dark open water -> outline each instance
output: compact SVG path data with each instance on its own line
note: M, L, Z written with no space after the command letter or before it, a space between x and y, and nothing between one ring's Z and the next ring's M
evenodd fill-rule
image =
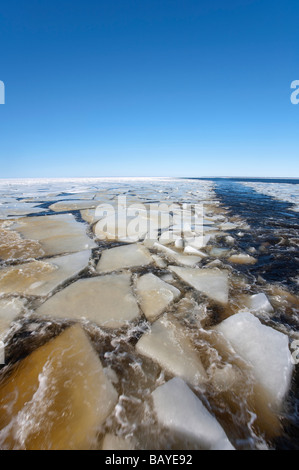
M256 283L261 279L267 283L279 284L298 296L299 285L299 213L292 210L293 204L277 200L272 197L258 193L249 187L244 186L241 182L254 182L299 185L299 179L273 179L267 178L263 179L251 178L205 178L215 183L215 193L223 205L228 208L232 216L239 216L246 220L250 227L238 237L238 230L230 232L236 236L237 243L242 251L247 251L249 247L254 247L258 253L258 263L253 266L237 267ZM299 364L295 370L290 397L290 406L285 425L285 434L276 441L276 449L299 449ZM273 320L281 323L294 331L299 332L299 311L292 311L292 318L282 310L275 312Z

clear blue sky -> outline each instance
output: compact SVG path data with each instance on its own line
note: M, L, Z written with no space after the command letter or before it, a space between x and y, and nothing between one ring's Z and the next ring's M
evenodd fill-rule
M67 0L1 0L0 17L0 80L4 81L6 89L6 104L0 106L0 177L131 176L299 176L299 105L290 104L291 82L299 79L299 0L293 0Z

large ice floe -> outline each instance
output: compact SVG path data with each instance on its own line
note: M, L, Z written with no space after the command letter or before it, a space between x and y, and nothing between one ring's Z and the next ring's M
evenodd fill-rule
M289 390L293 367L288 341L288 337L282 333L262 324L259 319L254 316L250 312L244 311L230 317L219 324L216 328L231 344L235 350L244 360L250 364L254 376L257 382L265 392L269 406L275 409L280 409L286 394Z
M80 251L95 248L96 244L87 236L86 227L82 224L76 221L72 214L63 214L59 215L24 218L20 219L13 225L9 228L19 233L23 238L31 240L38 241L44 253L44 256L49 256Z
M113 248L106 250L101 253L101 257L99 262L97 266L97 270L99 273L104 272L109 272L122 269L131 267L144 266L149 264L153 262L149 250L142 245L134 244L132 245L126 245Z
M0 269L0 294L19 294L45 296L51 293L55 288L79 274L83 269L87 267L91 253L89 249L82 252L72 254L38 261L33 261Z
M18 180L1 180L0 186L0 449L97 449L101 450L178 449L244 449L275 448L280 439L288 439L280 422L293 423L289 408L296 390L294 386L294 345L297 339L299 296L278 284L268 285L258 271L264 250L246 245L245 233L251 228L238 214L233 216L217 197L213 181L169 178L84 178L80 179Z
M200 292L206 295L210 298L217 302L224 304L228 303L228 292L229 288L228 279L228 275L227 271L223 271L216 269L195 269L178 267L174 266L170 266L170 270L178 276L185 282L193 287Z
M104 276L78 280L53 296L49 299L36 310L37 315L47 315L54 318L86 319L96 323L101 326L110 327L120 327L133 320L139 315L139 309L131 287L131 278L129 274L112 274Z
M3 449L55 450L76 449L88 449L92 447L96 440L97 431L117 403L117 393L113 386L105 376L101 362L80 325L70 327L59 336L37 349L15 367L7 380L0 384L0 444ZM11 402L12 397L16 398Z

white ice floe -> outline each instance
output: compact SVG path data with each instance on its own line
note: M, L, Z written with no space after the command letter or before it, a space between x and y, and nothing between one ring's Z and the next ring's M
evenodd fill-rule
M193 255L197 255L201 257L202 258L207 257L207 254L191 246L186 246L184 249L184 253L189 255L189 254Z
M184 238L186 245L190 246L196 249L201 249L208 245L209 242L212 237L212 235L208 234L210 235L199 236L193 235L195 236L188 236Z
M77 210L90 209L94 209L99 204L98 201L92 200L73 200L71 201L66 199L66 200L56 202L49 207L49 209L55 212L73 211Z
M158 420L161 425L175 433L181 439L186 441L189 445L197 447L204 450L235 450L218 421L213 417L200 400L185 383L182 379L175 377L155 390L152 394L155 412Z
M126 268L132 267L145 266L151 264L153 260L147 248L139 244L134 244L130 245L126 245L113 248L105 250L101 253L101 257L98 263L96 268L99 273L105 272L109 272Z
M154 261L157 266L158 267L162 269L167 267L167 264L164 259L157 255L152 255L152 257Z
M0 203L0 219L5 219L22 217L22 216L35 213L45 212L47 210L45 209L36 207L37 203L28 203L17 201L15 203L9 202L11 203Z
M221 224L220 224L219 228L224 231L234 230L238 228L238 225L234 223L229 222L225 222Z
M224 258L228 256L230 252L230 249L220 247L216 247L212 246L209 250L209 255L216 258Z
M182 254L171 249L157 242L155 242L153 246L155 248L161 252L163 252L167 258L179 264L187 266L194 266L202 260L203 256L201 255L194 255Z
M45 253L45 256L49 256L67 253L71 253L94 248L97 246L87 235L86 230L86 225L76 221L72 214L60 214L62 215L45 216L25 218L20 219L9 228L18 232L26 239L37 240L40 244Z
M226 319L216 327L217 331L223 334L230 343L238 355L239 355L252 367L252 371L256 381L263 389L266 393L269 405L274 409L280 408L289 389L293 368L288 342L288 337L284 334L262 324L255 316L248 312L241 312Z
M231 255L228 259L228 261L234 264L246 264L251 265L256 263L257 261L257 259L253 257L248 254L244 253L239 253L241 254L235 254Z
M54 318L61 318L81 320L86 319L96 323L101 326L109 328L113 328L122 327L139 316L139 309L131 287L131 276L128 274L113 274L79 280L59 292L48 300L36 310L37 315L48 316Z
M137 352L150 358L157 363L170 374L181 377L189 383L195 385L204 382L207 377L205 371L201 362L199 354L195 349L188 337L187 331L175 320L170 320L166 317L162 317L154 322L151 326L151 330L143 335L136 345Z
M267 296L263 293L259 293L248 297L246 301L246 305L251 312L263 312L270 313L274 312L274 309L269 300Z
M136 285L136 289L139 300L140 306L145 315L148 320L153 321L168 307L168 305L180 295L180 291L173 286L163 281L163 280L151 273L148 273L138 278Z
M0 269L0 294L12 294L44 296L48 295L56 288L63 283L71 279L80 273L83 269L87 267L91 253L90 249L82 252L72 254L41 261L34 261L18 265Z
M220 303L225 304L228 302L228 294L229 290L228 279L228 272L223 270L206 268L202 269L196 269L172 266L168 268L185 282L193 287L200 292L206 295L213 300Z

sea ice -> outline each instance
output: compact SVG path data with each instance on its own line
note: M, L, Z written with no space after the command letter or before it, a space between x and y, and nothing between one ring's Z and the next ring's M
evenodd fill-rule
M82 319L86 319L96 323L101 326L109 328L113 328L122 327L139 316L139 309L131 287L131 276L128 274L113 274L108 275L78 280L49 299L36 310L37 315L48 316L53 318Z
M0 294L12 294L27 295L46 296L64 282L78 275L87 265L91 254L91 250L86 251L40 261L34 261L18 265L0 269Z
M240 254L235 254L229 257L228 260L229 262L237 264L247 264L251 265L256 263L257 261L257 259L247 254L242 253Z
M234 450L234 448L228 439L223 429L215 418L210 414L201 401L191 390L181 378L175 377L166 383L158 387L152 394L154 407L159 423L164 427L177 434L179 438L183 439L192 445L204 450Z
M136 345L137 352L150 358L157 363L170 374L182 377L184 380L193 385L197 385L205 381L207 377L205 371L201 362L199 354L195 349L189 339L186 331L176 320L170 320L164 316L154 322L151 326L151 330L143 335Z
M223 257L227 257L229 255L230 251L230 249L219 247L211 247L209 251L209 255L213 257L219 258Z
M83 220L90 224L93 224L102 218L102 215L96 216L96 209L84 209L80 211L81 216Z
M45 209L36 207L36 203L28 203L17 201L14 203L10 203L6 204L0 203L0 219L17 218L29 214L44 212L47 210Z
M37 240L40 244L46 256L59 255L57 254L71 253L94 248L98 246L86 235L86 227L83 223L77 222L72 214L61 214L60 215L33 217L20 219L13 225L10 228L20 233L24 238L32 240Z
M125 245L105 250L101 253L101 257L98 263L96 268L99 273L105 272L109 272L125 268L141 266L145 266L151 264L153 260L147 248L139 244L132 244L130 245Z
M103 450L109 451L114 450L112 451L127 450L134 450L134 445L131 439L118 436L108 433L110 434L106 434L103 440L101 448Z
M0 259L5 260L17 259L24 260L31 258L37 258L41 257L45 255L45 253L38 241L30 240L23 239L19 233L15 231L8 229L9 225L5 227L0 225Z
M92 209L96 207L99 203L98 201L92 200L71 200L73 201L63 200L65 201L60 201L53 204L49 207L49 209L55 212L59 212L72 211L86 209Z
M25 303L25 299L14 298L9 299L0 299L0 340L3 340L8 331L11 324L21 313L24 308Z
M225 222L221 224L220 225L220 229L224 231L230 230L234 230L238 228L238 225L234 223L229 222Z
M139 299L140 307L148 320L153 321L166 309L168 305L180 295L180 291L172 285L168 284L152 273L148 273L138 278L136 285L137 294Z
M228 303L228 293L229 289L228 284L228 273L229 272L217 269L210 269L206 268L202 269L196 269L172 266L170 266L169 269L176 274L185 282L217 302L224 304Z
M263 293L259 293L248 297L246 301L246 305L251 312L265 312L270 313L274 312L274 310L266 295Z
M127 215L126 211L122 212L113 212L102 218L95 224L94 231L96 238L100 240L121 241L128 243L136 242L146 237L148 230L146 219L142 219L137 222L135 218ZM94 215L98 215L96 211Z
M102 365L87 336L78 324L68 328L57 337L37 349L20 362L16 366L6 380L2 381L0 387L0 448L5 449L44 450L83 450L92 448L96 441L98 430L113 409L117 401L117 394L113 386L104 374Z
M194 248L199 249L204 248L209 242L212 237L212 235L208 234L210 235L199 236L195 236L185 237L185 240L186 244Z
M156 242L157 243L154 243L153 247L160 251L165 253L166 257L175 262L186 266L194 266L202 260L203 256L193 255L186 255L177 252L161 244Z
M289 388L293 369L288 342L288 337L284 334L262 324L255 316L248 312L241 312L226 319L216 327L217 331L223 334L230 343L236 352L247 362L251 365L254 376L258 384L263 388L267 395L269 406L275 409L279 409Z

